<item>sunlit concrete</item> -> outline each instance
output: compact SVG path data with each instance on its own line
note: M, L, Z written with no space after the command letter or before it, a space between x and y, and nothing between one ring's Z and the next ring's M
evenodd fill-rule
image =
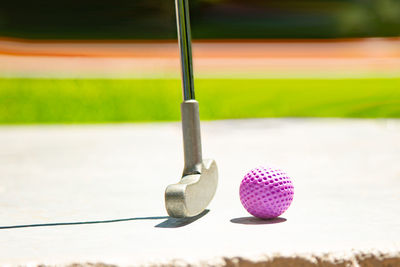
M263 119L203 122L203 155L216 159L219 166L220 181L216 196L206 213L196 220L185 221L168 218L164 206L164 190L167 185L178 181L183 167L180 123L92 125L0 126L0 265L95 263L124 265L157 264L184 265L189 263L207 265L244 266L257 262L278 266L294 265L317 266L325 262L355 266L361 262L384 262L399 266L400 255L400 120L283 119ZM238 190L242 176L253 167L267 164L278 166L287 171L293 179L295 187L294 201L288 211L274 221L261 221L250 217L240 204Z

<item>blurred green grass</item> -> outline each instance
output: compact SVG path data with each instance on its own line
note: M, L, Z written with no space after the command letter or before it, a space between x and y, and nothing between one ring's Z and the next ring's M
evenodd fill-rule
M379 118L400 117L400 78L384 78L380 79L232 79L196 79L196 90L197 98L201 104L200 108L201 118L205 120L243 118L280 117L328 117ZM108 79L10 79L2 78L0 82L0 124L61 123L82 123L172 121L180 119L181 86L179 80L149 79L116 80Z

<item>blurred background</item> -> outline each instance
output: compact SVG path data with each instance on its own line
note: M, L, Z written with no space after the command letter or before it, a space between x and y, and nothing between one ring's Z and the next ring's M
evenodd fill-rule
M303 1L287 0L274 1L256 0L190 0L193 38L207 39L276 38L343 38L366 37L397 37L400 33L400 0L307 0ZM17 1L4 1L0 8L0 35L24 38L45 39L172 39L176 37L174 10L174 0L115 0L111 2L102 0L70 1L57 1L43 0L37 1L19 0Z
M203 119L219 119L269 117L360 117L366 118L400 117L400 0L315 0L297 1L287 0L273 1L251 0L189 0L190 4L197 97L202 103L201 115ZM25 123L86 123L140 121L166 121L179 119L180 85L180 70L176 37L174 0L56 1L19 1L4 1L0 7L0 124Z

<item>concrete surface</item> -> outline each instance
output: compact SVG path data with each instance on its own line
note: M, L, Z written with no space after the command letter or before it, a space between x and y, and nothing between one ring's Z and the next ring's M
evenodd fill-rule
M166 216L163 197L165 186L178 181L183 167L182 156L181 132L179 123L146 124L30 126L0 126L0 265L64 265L75 264L83 266L115 264L120 265L149 265L256 266L400 266L400 120L282 119L266 119L208 122L202 123L204 156L216 158L220 171L220 184L208 213L190 221L170 219ZM242 176L252 167L268 164L278 165L293 177L295 188L294 201L288 211L279 218L271 221L262 221L250 217L240 204L238 190Z

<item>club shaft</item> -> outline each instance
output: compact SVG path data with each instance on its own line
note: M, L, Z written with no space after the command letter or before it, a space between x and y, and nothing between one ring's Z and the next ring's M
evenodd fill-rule
M189 7L188 0L175 0L177 25L178 37L180 53L181 64L182 74L182 80L183 96L184 100L195 99L194 87L193 74L192 54L191 41L191 34L189 12Z

